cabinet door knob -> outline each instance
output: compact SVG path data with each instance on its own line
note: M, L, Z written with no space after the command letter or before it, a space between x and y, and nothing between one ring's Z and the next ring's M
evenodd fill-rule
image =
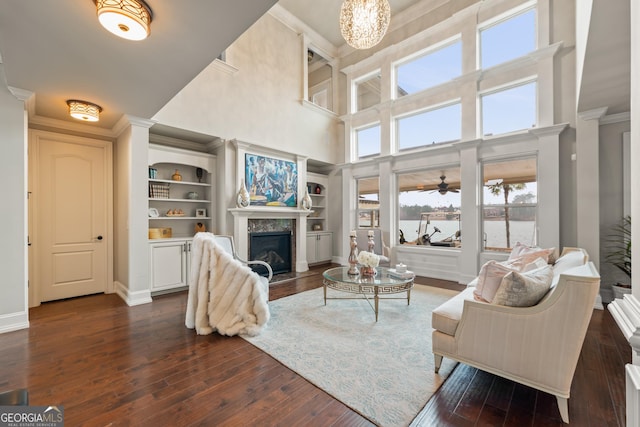
M103 236L101 235L99 235L95 238L99 241L103 240Z

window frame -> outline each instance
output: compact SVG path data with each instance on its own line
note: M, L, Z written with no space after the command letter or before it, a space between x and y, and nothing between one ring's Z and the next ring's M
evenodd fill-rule
M415 52L396 61L392 62L391 66L392 74L392 99L400 99L412 96L448 83L463 75L463 44L462 35L459 33L454 36L435 43L421 50ZM452 46L457 43L460 43L461 52L460 61L460 74L451 78L451 79L424 88L404 96L398 96L398 89L399 85L398 76L399 74L398 69L402 66Z
M482 41L481 32L501 24L520 15L527 13L532 10L535 10L534 31L534 42L533 51L538 49L539 18L538 1L536 0L531 0L497 15L478 24L476 28L476 70L483 70L482 63ZM524 56L524 54L490 66L485 69L489 69L500 66L508 62ZM528 51L525 55L529 53Z
M539 127L539 89L538 76L534 75L521 79L511 81L507 83L489 88L478 92L476 100L477 104L476 110L477 114L477 135L482 138L491 137L498 135L504 135L514 132L518 132ZM484 127L484 117L485 109L483 105L483 101L484 97L493 95L528 85L533 83L535 87L534 109L535 115L535 120L534 125L524 128L513 129L505 132L486 134Z
M392 122L394 138L394 148L397 153L405 152L410 150L423 149L432 146L458 142L462 140L462 101L461 97L441 103L432 105L425 108L408 112L392 117L391 123ZM458 104L460 107L460 122L459 124L460 138L456 139L436 142L430 144L428 143L421 145L403 148L400 147L400 131L399 120L420 115L425 114L449 107L453 106Z

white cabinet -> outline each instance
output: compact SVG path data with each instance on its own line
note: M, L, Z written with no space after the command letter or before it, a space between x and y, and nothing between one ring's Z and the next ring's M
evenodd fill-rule
M308 264L312 264L317 263L331 261L332 257L332 232L307 232L307 260Z
M189 239L162 239L164 240L150 243L150 280L152 293L160 293L164 291L174 290L188 286L190 263L190 254L192 241Z

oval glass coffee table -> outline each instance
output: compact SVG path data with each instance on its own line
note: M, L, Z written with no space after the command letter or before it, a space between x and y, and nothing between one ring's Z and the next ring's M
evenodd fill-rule
M383 267L377 267L377 272L375 276L371 277L360 275L352 275L348 274L349 267L337 267L326 270L323 274L324 300L325 306L328 299L366 299L374 311L376 323L378 319L379 299L404 299L404 297L379 297L382 295L406 292L407 305L410 305L410 293L413 286L414 277L400 278L390 275L388 269ZM362 298L336 297L327 297L327 288L347 293L360 294ZM375 304L371 305L370 296L372 296Z

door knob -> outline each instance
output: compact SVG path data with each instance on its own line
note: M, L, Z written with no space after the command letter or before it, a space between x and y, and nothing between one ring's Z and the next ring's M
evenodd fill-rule
M104 236L100 235L95 238L99 241L100 241L104 238L102 237Z

